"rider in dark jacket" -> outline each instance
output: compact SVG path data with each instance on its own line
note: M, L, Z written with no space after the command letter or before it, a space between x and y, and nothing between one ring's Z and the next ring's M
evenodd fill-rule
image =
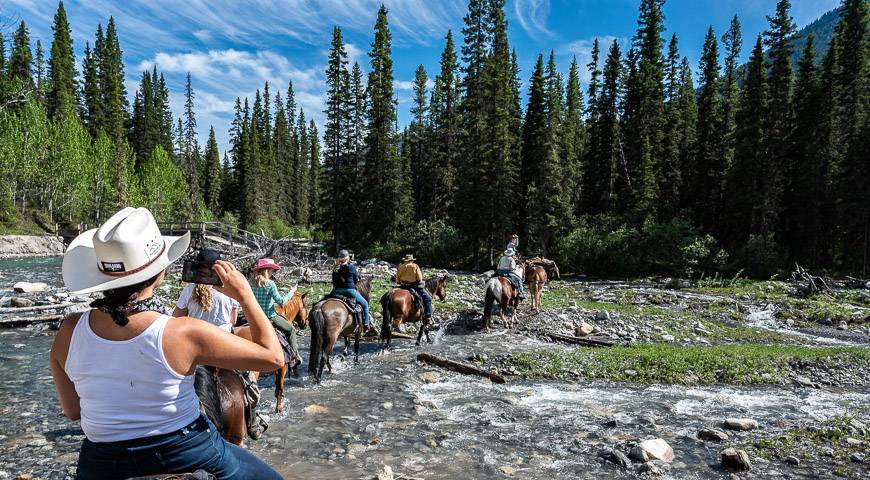
M362 306L364 327L368 330L370 325L369 320L369 304L356 287L360 277L359 273L357 269L350 260L350 254L345 250L341 250L332 273L332 282L333 288L331 294L354 298L358 304Z

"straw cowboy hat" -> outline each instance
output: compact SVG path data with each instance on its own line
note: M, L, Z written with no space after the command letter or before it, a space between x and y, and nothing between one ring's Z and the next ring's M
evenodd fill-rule
M273 259L267 258L262 258L258 262L253 269L257 270L265 269L278 270L282 267L275 263Z
M503 252L505 256L509 256L511 257L515 255L516 253L515 249L511 248L509 248Z
M73 240L64 254L62 265L62 274L65 286L74 293L90 293L115 289L140 283L157 275L185 254L190 244L190 232L180 237L162 236L154 217L148 209L127 207L119 211L98 228L86 231Z
M404 256L403 261L404 262L411 262L416 261L416 259L413 255L409 254L408 254Z

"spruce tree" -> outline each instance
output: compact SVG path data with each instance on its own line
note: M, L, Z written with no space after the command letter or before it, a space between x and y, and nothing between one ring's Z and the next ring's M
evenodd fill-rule
M435 80L430 105L433 136L431 154L434 167L432 172L433 202L431 218L435 220L443 220L448 218L453 205L455 189L455 173L459 160L461 133L460 129L459 104L461 97L458 72L459 68L452 33L448 31L440 61L440 71Z
M83 59L83 76L81 116L86 127L93 138L96 138L99 128L98 124L101 104L101 93L98 75L98 66L97 59L94 53L91 49L89 43L86 43ZM101 30L97 32L101 37Z
M195 116L195 109L194 104L195 98L195 94L192 88L191 74L188 72L186 79L185 94L185 107L183 127L182 155L181 158L182 172L187 183L188 197L189 206L191 210L187 213L192 213L196 211L201 202L199 178L199 171L197 161L198 146L197 141L197 122Z
M722 40L725 55L724 66L724 74L722 80L722 111L725 157L724 162L727 169L733 161L734 149L735 118L739 97L739 91L740 75L738 62L742 47L741 25L738 17L735 14L731 21L728 31L723 35Z
M736 117L735 148L735 158L727 177L724 238L728 245L734 248L741 247L751 234L763 233L762 206L762 187L763 177L771 174L765 170L765 153L764 149L768 110L768 89L762 37L759 35L746 69L746 76Z
M146 70L143 74L139 89L137 90L133 106L132 123L130 134L130 143L136 156L136 169L139 170L144 162L151 157L151 151L159 144L158 137L158 127L155 109L154 88L152 81L152 75Z
M220 158L214 128L211 127L209 133L205 154L205 178L203 195L206 207L214 214L220 214L220 207L222 174Z
M13 37L11 54L9 60L8 73L9 80L16 81L25 88L33 88L32 65L33 59L30 41L29 32L24 22L25 21L21 21Z
M34 64L33 63L34 71L35 97L44 103L45 99L46 79L44 52L41 41L37 39L36 44Z
M311 161L311 144L314 139L310 136L311 132L308 128L308 124L304 111L300 110L298 117L298 123L296 129L298 133L298 146L299 150L298 155L294 169L294 177L298 177L300 170L304 166L310 165ZM300 190L297 188L293 188L293 202L297 203L301 200L299 196ZM305 219L301 224L307 224L309 219ZM331 196L329 199L331 209ZM310 202L311 198L305 200ZM310 196L312 191L308 191ZM309 208L309 218L311 213ZM317 189L314 189L316 194Z
M309 160L308 164L310 167L308 174L310 188L307 193L308 194L309 218L323 214L317 212L317 204L319 179L321 176L320 160L321 154L321 147L319 139L319 135L317 127L312 119L309 123L309 137L311 138ZM308 225L316 225L316 220L310 220Z
M582 166L582 154L585 144L585 129L583 117L584 108L582 91L580 85L579 65L574 57L570 65L566 89L564 120L561 133L562 153L562 170L567 194L569 199L569 205L574 206L578 204L580 198L579 177Z
M347 143L350 99L348 89L347 56L341 29L336 26L333 30L332 41L327 64L326 77L327 90L326 95L326 118L324 134L324 169L329 178L328 209L328 218L322 218L324 222L332 227L332 233L336 248L349 239L346 225L349 215L347 187L351 181L347 169L349 147ZM300 121L300 130L308 128ZM304 148L300 143L300 151ZM305 156L310 155L306 151Z
M0 32L0 87L2 87L6 74L6 45L4 36L2 32Z
M151 80L151 85L153 92L154 107L153 108L157 132L155 139L156 144L162 146L165 151L171 154L172 150L172 131L173 115L170 108L169 91L163 74L158 75L156 64L152 69Z
M291 150L293 141L291 140L292 134L288 123L284 104L281 99L280 94L276 94L274 103L276 107L272 140L272 152L278 169L271 173L279 179L278 189L272 193L276 196L277 212L277 218L288 224L295 224L298 205L293 201L296 191L300 186L295 174L297 158Z
M413 198L415 209L415 218L419 220L430 217L435 205L434 197L433 174L437 167L433 165L429 147L430 143L430 127L429 106L427 96L427 89L428 75L423 65L419 65L416 70L413 88L414 94L413 103L410 111L412 118L407 134L407 146L412 178Z
M695 159L685 179L684 190L692 199L691 203L695 221L708 233L715 234L719 233L719 217L721 210L724 177L726 168L724 152L724 126L722 106L718 44L711 25L707 33L699 67L701 71L701 85L698 99L697 148Z
M76 111L77 99L77 89L74 52L71 32L62 0L58 5L54 20L53 28L54 34L51 46L51 56L49 64L49 89L47 95L47 109L51 117L60 118Z
M767 17L771 27L764 34L765 44L768 48L769 96L765 144L764 168L767 173L762 184L761 233L773 233L779 231L783 189L788 167L789 137L793 123L792 100L794 77L792 69L793 43L797 27L790 15L790 0L778 0L774 17Z
M666 105L663 150L659 180L660 204L658 210L659 220L667 222L679 215L683 198L683 177L689 162L693 157L696 134L697 109L691 71L686 59L682 63L679 54L679 39L674 33L669 43L666 65Z
M128 201L128 170L126 134L127 110L127 103L124 79L122 54L115 25L114 19L110 17L105 36L101 43L97 37L99 45L96 51L101 98L100 116L97 123L98 127L104 129L115 147L112 169L113 177L113 183L116 187L115 205L119 207L126 205Z
M594 114L594 108L597 104L598 93L600 88L602 71L599 67L600 45L599 38L594 38L590 56L590 62L586 65L590 78L587 97L588 98L587 111L590 123L595 121Z
M388 24L386 7L382 5L379 10L374 29L375 33L372 48L369 54L371 69L368 79L368 88L369 96L367 118L367 133L365 143L365 166L363 174L369 194L366 199L368 216L366 230L369 237L377 241L393 239L408 225L412 212L410 181L403 173L402 163L397 150L397 140L394 129L396 115L393 84L392 37Z

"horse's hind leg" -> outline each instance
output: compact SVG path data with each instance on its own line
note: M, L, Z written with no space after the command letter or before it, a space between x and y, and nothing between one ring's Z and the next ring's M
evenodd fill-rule
M288 370L287 363L280 368L280 369L275 372L276 378L275 386L276 408L276 413L282 413L282 405L284 389L285 377Z
M416 342L416 346L421 346L421 339L423 332L425 328L421 321L421 323L418 329Z
M359 351L360 335L360 331L361 330L357 329L355 334L354 343L354 347L355 363L359 363Z

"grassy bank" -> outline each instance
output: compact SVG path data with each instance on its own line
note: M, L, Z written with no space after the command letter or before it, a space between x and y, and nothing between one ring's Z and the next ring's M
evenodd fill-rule
M550 349L514 354L509 361L526 377L559 377L580 373L584 378L667 384L711 384L715 383L746 384L778 383L786 378L791 369L789 363L795 361L819 365L830 369L853 368L856 364L870 365L870 349L854 347L831 347L821 348L788 346L732 345L710 347L661 345L642 345L633 347L618 347L595 349L578 348L573 350Z

